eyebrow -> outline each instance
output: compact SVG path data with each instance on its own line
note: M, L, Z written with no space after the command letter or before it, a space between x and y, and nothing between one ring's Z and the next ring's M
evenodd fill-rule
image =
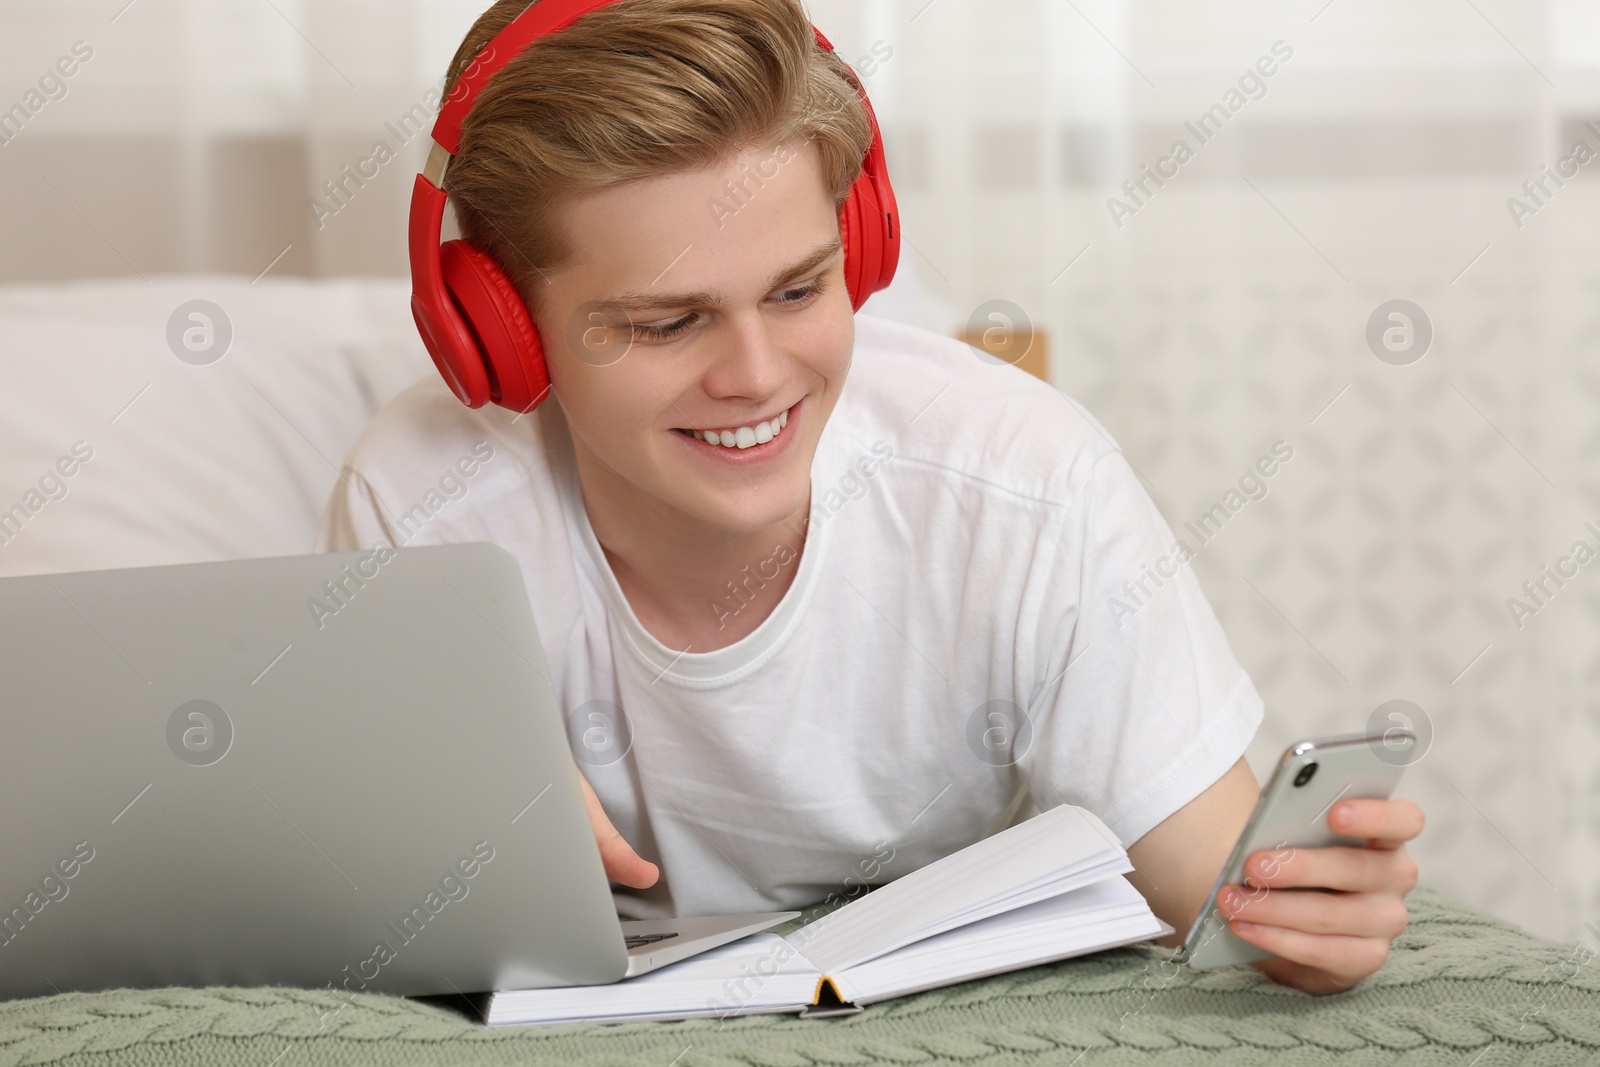
M630 290L600 302L605 306L633 311L660 310L692 306L717 306L724 302L722 294L706 290L681 293L655 293L643 290ZM792 265L781 269L769 279L766 290L770 292L809 274L837 255L843 249L840 239L836 238L814 250Z

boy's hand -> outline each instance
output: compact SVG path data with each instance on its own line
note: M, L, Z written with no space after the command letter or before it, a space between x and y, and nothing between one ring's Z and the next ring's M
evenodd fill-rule
M639 857L611 823L592 788L580 771L579 776L589 817L598 845L606 875L611 879L632 888L643 889L653 885L659 876L659 869L656 865Z
M1410 800L1351 799L1336 803L1328 813L1329 827L1340 834L1366 839L1366 847L1290 848L1252 853L1245 863L1245 886L1226 887L1216 901L1234 935L1281 957L1253 964L1275 981L1318 995L1346 990L1379 968L1386 958L1392 940L1404 930L1408 919L1404 898L1417 882L1417 865L1403 847L1423 830L1423 811Z

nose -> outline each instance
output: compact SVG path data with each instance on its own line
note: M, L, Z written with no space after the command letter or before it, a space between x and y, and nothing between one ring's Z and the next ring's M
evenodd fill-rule
M712 397L746 398L759 401L772 397L779 391L786 377L786 358L774 339L770 325L759 311L726 315L702 384Z

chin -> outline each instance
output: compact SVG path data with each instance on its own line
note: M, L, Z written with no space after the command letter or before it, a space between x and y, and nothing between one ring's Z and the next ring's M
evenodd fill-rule
M809 486L808 482L793 488L786 487L780 494L767 487L753 499L748 495L741 499L737 496L720 494L699 497L679 503L680 509L700 520L734 535L756 533L789 520L796 520L798 528L807 499Z

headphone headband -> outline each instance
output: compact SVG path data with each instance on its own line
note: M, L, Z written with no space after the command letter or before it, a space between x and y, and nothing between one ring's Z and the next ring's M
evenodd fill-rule
M453 156L458 152L461 127L476 98L492 77L534 41L559 31L583 15L616 2L618 0L535 0L477 53L458 79L438 113L431 138Z

